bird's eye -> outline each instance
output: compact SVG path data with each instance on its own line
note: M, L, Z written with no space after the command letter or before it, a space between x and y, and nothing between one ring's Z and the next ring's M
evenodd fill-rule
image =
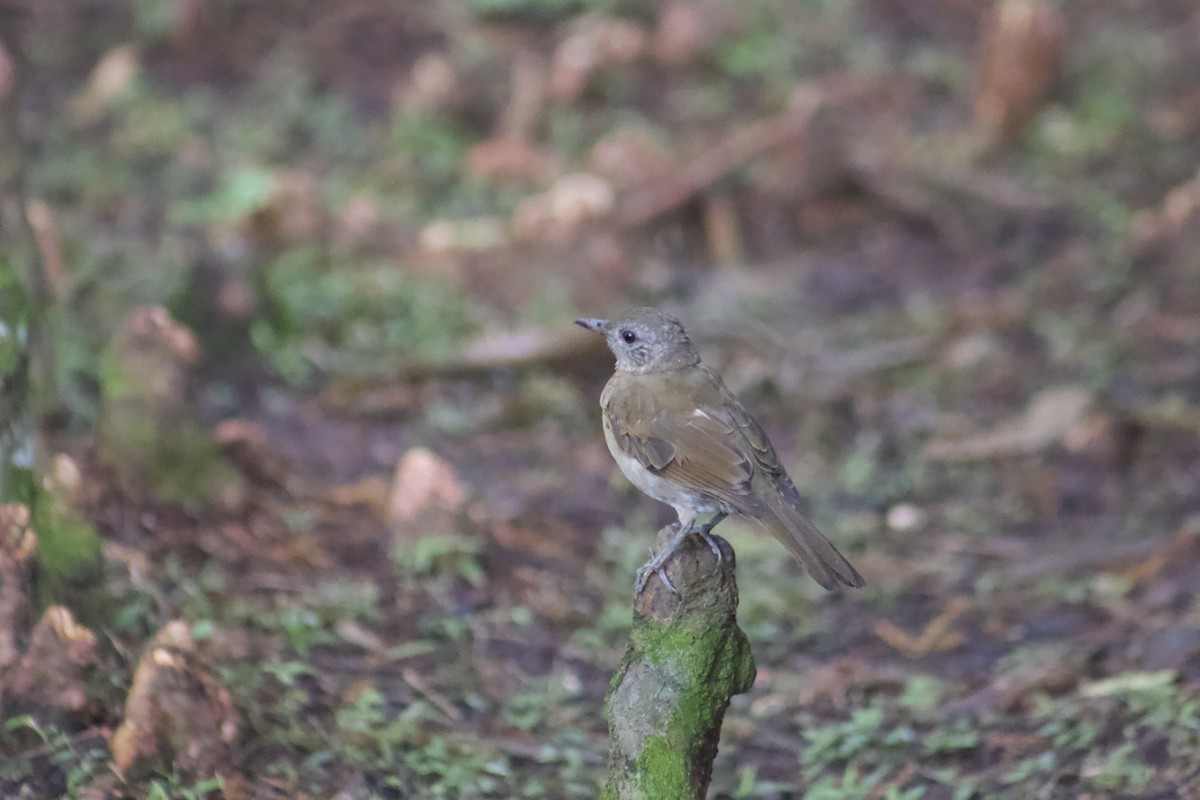
M629 330L624 330L620 332L621 339L628 344L634 343L637 339L637 335L633 331Z

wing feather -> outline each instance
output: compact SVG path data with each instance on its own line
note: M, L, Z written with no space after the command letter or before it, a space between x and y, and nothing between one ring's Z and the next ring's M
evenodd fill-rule
M760 465L760 457L754 442L747 440L743 426L725 407L703 406L684 407L664 401L662 393L612 392L605 407L618 447L650 471L740 513L755 516L765 513L765 504L752 493L751 481ZM708 396L723 400L729 393L718 382ZM770 448L759 428L756 432L760 442ZM742 415L756 428L751 417L742 409Z

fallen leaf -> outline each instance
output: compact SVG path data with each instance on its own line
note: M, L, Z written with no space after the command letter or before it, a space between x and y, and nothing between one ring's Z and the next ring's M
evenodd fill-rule
M477 180L489 183L501 183L518 181L529 182L540 180L553 173L555 165L554 155L525 139L511 136L503 136L486 140L475 145L467 156L467 172Z
M379 228L380 218L379 200L369 193L358 193L347 198L335 220L337 239L339 246L348 250L356 244L360 244L365 241Z
M1164 688L1175 684L1177 677L1174 670L1163 670L1152 672L1131 672L1092 682L1081 686L1079 691L1081 696L1091 698L1116 696Z
M381 515L387 511L389 500L389 487L385 480L377 476L368 476L362 480L349 484L343 484L330 487L328 494L329 501L338 506L351 506L362 505L378 511Z
M324 205L319 177L307 170L293 169L277 172L270 176L269 188L263 201L242 222L247 233L262 246L277 247L292 242L311 242L327 229L331 216Z
M14 84L15 72L12 59L7 50L1 43L0 45L0 100L7 98Z
M1066 27L1060 12L1047 0L1000 0L986 21L979 85L975 106L976 123L993 138L1000 141L1010 140L1024 129L1041 110L1060 80L1066 41Z
M291 471L285 457L272 446L266 433L262 427L251 421L239 419L227 419L219 423L214 430L214 440L225 455L244 476L256 484L266 486L285 486Z
M395 91L393 105L400 111L416 112L447 109L458 105L464 97L463 82L452 61L446 54L439 52L428 52L423 54L414 62L407 79Z
M587 19L559 44L555 51L551 70L550 89L554 95L568 100L576 98L583 92L593 74L604 66L633 62L645 52L649 36L642 26L629 20L593 17Z
M466 498L465 490L453 467L428 449L418 447L408 450L400 459L394 474L386 518L392 522L411 522L428 510L435 509L454 511L460 509Z
M977 435L954 439L936 439L926 444L925 453L928 458L939 460L975 460L1005 456L1035 453L1049 446L1062 441L1085 419L1094 399L1091 391L1083 387L1069 386L1043 390L1034 397L1025 412L1013 420L999 424L991 430Z
M64 261L61 245L53 213L47 203L40 201L31 201L27 208L27 219L41 255L41 268L47 284L56 298L62 299L67 291L70 279Z
M920 658L932 652L939 652L949 650L959 646L965 642L965 637L959 632L951 630L951 626L970 608L970 601L962 597L957 597L952 599L945 609L936 617L927 624L920 634L913 636L885 620L876 623L874 630L881 639L910 658Z
M1195 175L1169 191L1157 206L1142 210L1135 214L1130 226L1131 237L1134 244L1143 250L1153 247L1165 239L1173 239L1186 229L1193 228L1200 215L1200 170Z
M88 125L93 124L135 76L139 65L139 57L135 47L127 44L118 46L107 52L97 63L93 69L81 93L70 101L69 112L76 123L80 125Z
M676 167L674 155L668 146L645 126L630 125L616 130L603 137L592 147L587 160L588 168L593 174L602 175L617 189L639 188L667 178Z
M615 208L616 196L611 184L598 176L588 173L572 173L561 177L547 191L524 200L514 212L512 225L515 237L522 241L538 241L567 242L585 222L606 216Z
M678 67L694 62L711 48L729 25L730 20L721 13L723 6L704 7L693 0L669 0L661 5L649 48L655 60L667 66Z
M470 219L437 219L426 224L419 234L419 246L425 253L433 255L442 255L460 252L477 252L491 250L505 246L509 242L503 221L493 217L481 217Z

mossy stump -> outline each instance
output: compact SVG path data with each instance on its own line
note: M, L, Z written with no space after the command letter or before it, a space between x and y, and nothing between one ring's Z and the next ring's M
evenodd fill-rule
M723 717L733 695L747 691L754 683L755 667L748 640L736 621L737 595L734 552L725 540L713 536L723 553L720 562L702 538L690 536L665 566L668 575L679 594L673 593L656 574L636 599L630 641L605 703L610 732L610 777L601 795L602 800L703 800L709 784ZM659 531L657 546L662 546L671 530Z

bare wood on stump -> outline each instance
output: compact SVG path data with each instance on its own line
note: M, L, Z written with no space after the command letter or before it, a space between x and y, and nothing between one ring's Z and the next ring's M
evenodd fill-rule
M705 797L718 744L721 724L732 695L748 691L755 679L755 667L748 640L736 622L737 593L733 550L724 540L714 536L724 554L720 562L702 539L689 536L665 567L679 595L672 593L656 575L636 600L630 642L605 704L610 731L610 778L601 795L602 800L701 800ZM659 532L658 546L662 546L670 532L669 528Z

